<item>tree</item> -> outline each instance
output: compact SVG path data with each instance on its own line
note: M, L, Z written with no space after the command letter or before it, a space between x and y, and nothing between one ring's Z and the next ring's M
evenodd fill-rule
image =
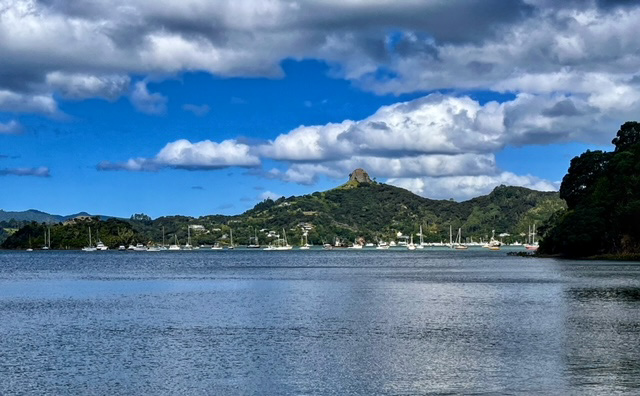
M539 252L549 254L557 254L574 257L589 256L601 254L633 254L640 253L640 123L628 122L621 126L613 142L616 146L615 152L588 151L572 160L568 173L563 179L559 195L566 200L568 210L552 217L550 223L542 228L547 230L541 242Z
M616 147L615 151L617 152L622 151L629 147L638 143L640 143L640 123L636 122L627 122L622 125L617 133L617 136L611 141Z
M611 157L611 153L600 151L587 151L579 156L572 159L568 172L563 178L560 190L560 197L566 201L569 208L575 207L576 204L582 200L592 192L596 181L603 173Z

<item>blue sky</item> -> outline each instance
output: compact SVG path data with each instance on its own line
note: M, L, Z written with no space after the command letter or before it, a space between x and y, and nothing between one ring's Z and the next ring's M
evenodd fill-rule
M132 27L122 22L121 9L99 2L81 9L55 2L47 5L19 0L0 14L0 51L8 55L0 60L0 209L8 210L37 209L62 215L82 211L126 217L138 211L157 216L176 214L194 215L241 213L266 197L297 195L328 189L344 182L353 168L362 167L379 180L404 187L426 197L463 200L486 193L501 183L547 190L557 189L572 157L588 149L608 149L618 126L640 110L635 87L637 54L623 29L606 29L608 23L633 26L639 7L595 2L561 8L539 1L513 2L508 9L454 33L437 21L439 15L477 12L477 8L497 6L489 2L413 3L393 6L391 2L341 4L319 1L297 6L286 19L281 8L295 4L279 1L265 7L207 7L199 11L216 22L170 3L131 3L140 17ZM92 28L88 38L70 31L99 21L99 14L111 24L108 34ZM20 9L27 4L40 12L38 21ZM330 23L324 16L345 7L342 17ZM600 40L584 33L590 28L610 35ZM138 43L118 40L118 36L146 38ZM61 55L51 50L63 45L68 49ZM618 49L600 41L620 42ZM28 21L37 28L23 31ZM258 16L271 18L269 27ZM523 36L533 25L542 27ZM53 42L42 45L43 36Z

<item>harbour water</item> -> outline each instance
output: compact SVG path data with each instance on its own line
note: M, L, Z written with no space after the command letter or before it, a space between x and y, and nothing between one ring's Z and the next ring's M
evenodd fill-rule
M429 248L422 251L305 251L271 252L241 250L143 253L129 252L0 252L0 394L147 394L152 395L207 394L223 395L332 394L348 395L453 393L640 394L640 263L569 261L515 257L482 249L459 251Z

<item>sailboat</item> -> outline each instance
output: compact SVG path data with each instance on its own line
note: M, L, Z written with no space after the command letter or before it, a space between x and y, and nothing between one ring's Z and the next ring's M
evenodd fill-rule
M228 249L234 249L233 236L233 231L234 230L230 229L230 246L229 244Z
M535 240L536 234L536 222L535 224L534 222L533 227L529 226L529 243L525 244L525 248L528 250L535 251L538 249L539 245L537 241Z
M454 247L453 242L452 229L452 225L450 225L450 230L449 234L450 238L448 246L449 248L453 248Z
M190 233L190 227L188 224L188 239L187 243L183 248L183 250L192 250L191 240Z
M416 246L413 242L413 234L411 234L410 242L411 243L407 244L407 249L410 250L416 250Z
M162 244L160 248L161 251L167 250L167 246L165 244L165 228L163 225L162 230Z
M464 250L468 249L468 246L462 244L461 232L461 228L459 228L456 240L456 244L455 244L454 248L458 250Z
M181 250L180 246L179 246L177 238L177 234L174 234L174 244L170 245L168 250L173 251L177 251Z
M31 236L29 236L29 248L26 249L27 252L33 252L33 248L31 246Z
M50 229L51 228L47 227L44 232L44 246L40 249L45 250L49 250L50 248ZM48 234L47 232L48 230Z
M288 243L286 235L286 232L283 227L283 237L282 239L278 238L277 240L277 244L275 245L276 246L272 245L262 250L279 250L277 251L286 250L291 250L292 246Z
M425 245L423 237L423 230L421 224L420 226L420 241L418 245L415 247L418 249L424 249Z
M305 231L301 237L301 246L298 248L301 250L309 250L311 245L309 245L307 237L307 231L306 233Z
M88 252L95 251L98 249L92 245L91 238L91 229L89 226L89 244L88 246L83 248L82 250Z
M254 235L255 236L251 237L250 236L249 245L247 245L247 248L251 248L255 249L260 248L259 240L258 239L257 235L257 231L254 227Z

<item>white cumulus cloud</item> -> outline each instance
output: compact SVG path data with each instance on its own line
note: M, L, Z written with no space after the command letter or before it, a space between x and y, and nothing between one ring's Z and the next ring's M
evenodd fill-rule
M218 143L207 140L193 143L185 139L181 139L167 144L154 158L134 158L121 163L116 163L104 161L98 165L98 170L155 171L165 167L192 170L218 169L230 167L254 167L260 165L260 159L251 153L248 145L239 143L234 140L226 140Z
M517 175L510 172L502 172L495 175L436 177L396 178L392 178L387 181L390 184L407 189L419 195L436 199L447 199L464 200L489 193L497 186L504 184L505 185L520 186L543 191L555 191L559 188L558 184L530 175Z

